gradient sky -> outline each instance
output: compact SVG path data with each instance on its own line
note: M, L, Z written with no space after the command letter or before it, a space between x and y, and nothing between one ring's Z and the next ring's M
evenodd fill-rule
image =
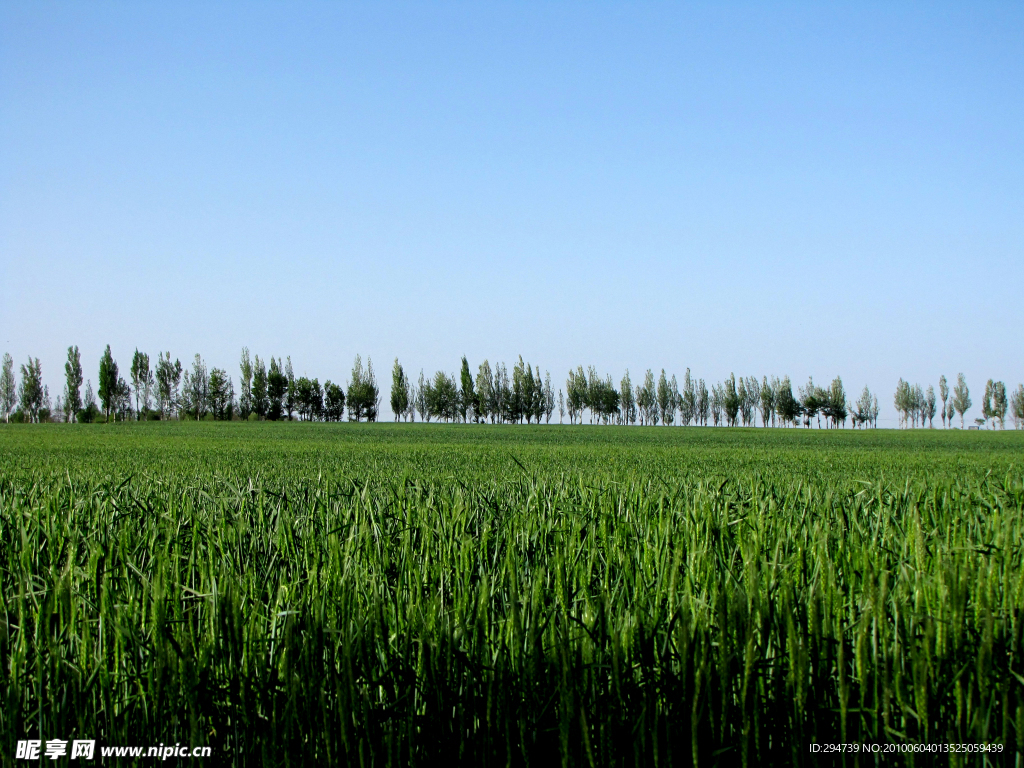
M965 372L978 408L985 379L1024 382L1020 337L1024 322L1024 3L683 4L637 3L18 3L0 4L0 351L40 357L51 395L61 390L66 347L77 343L92 382L104 344L126 370L134 350L168 350L187 363L196 352L237 379L239 350L291 357L297 373L346 381L356 352L373 358L385 403L394 356L411 372L458 369L460 356L512 363L520 353L562 382L569 367L592 365L619 378L627 366L636 382L646 368L719 380L730 373L842 379L854 397L868 383L892 420L892 392L899 376L926 385Z

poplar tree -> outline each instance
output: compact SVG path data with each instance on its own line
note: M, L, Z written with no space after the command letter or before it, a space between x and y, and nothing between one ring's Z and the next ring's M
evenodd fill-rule
M170 353L158 353L158 362L156 368L156 382L157 404L163 418L170 417L176 411L178 404L178 388L182 373L182 367L179 360L175 360L172 365ZM88 401L84 406L88 409Z
M272 355L266 379L268 404L267 418L271 420L280 420L284 413L286 396L288 389L288 379L280 359L275 359Z
M240 367L240 375L239 414L242 420L247 420L249 416L253 411L253 397L252 390L253 366L248 348L244 346L241 352Z
M98 380L98 393L103 409L105 419L109 421L111 413L115 407L118 390L118 367L111 354L110 346L108 344L100 361Z
M811 420L817 416L821 405L821 401L818 395L819 391L813 381L813 377L809 377L808 383L805 388L799 390L801 410L804 417L804 426L808 428L810 427Z
M960 373L956 384L953 391L953 399L952 403L955 410L959 415L961 419L961 429L964 429L964 415L969 410L972 405L968 386L964 374Z
M399 421L401 415L405 412L408 405L408 385L404 371L396 356L394 363L392 374L392 384L390 402L395 421Z
M263 419L267 417L269 409L268 382L267 370L264 362L256 354L254 364L252 389L253 407L258 419Z
M3 359L2 373L0 373L0 407L2 409L5 422L9 423L11 410L13 410L17 395L17 386L14 371L14 362L12 357L9 353L5 353Z
M655 380L651 368L646 371L643 387L638 387L636 401L641 414L641 423L649 425L657 425L658 412L657 411L657 396Z
M215 420L231 420L234 412L234 392L232 379L224 369L214 368L210 371L208 380L207 397L207 407Z
M871 423L872 403L872 394L866 384L860 397L853 407L853 419L854 427Z
M1008 408L1008 403L1005 384L1001 381L996 381L993 386L992 411L993 418L999 420L1001 430L1005 428L1005 418Z
M784 376L780 383L776 393L776 411L781 421L785 424L795 425L801 414L801 405L793 395L791 382L788 376Z
M1012 418L1013 418L1015 429L1021 429L1024 425L1024 385L1018 385L1018 388L1010 395L1009 404Z
M582 411L587 399L586 387L586 376L581 365L574 371L570 370L566 385L566 407L572 424L576 424L576 419L582 415Z
M493 390L494 382L493 374L488 359L479 365L475 383L479 417L485 420L489 416L492 424L495 420L496 410L494 403L494 394Z
M195 353L192 369L184 372L182 392L182 409L195 420L202 420L209 410L210 377L206 366L199 353Z
M77 346L69 346L65 368L66 378L64 397L65 420L72 423L82 407L81 388L83 381L83 373L80 353Z
M949 397L949 389L946 377L941 374L939 381L939 394L942 404L941 410L940 411L943 427L947 427L946 420L946 411L947 401Z
M345 394L343 388L339 385L327 380L324 386L324 415L326 420L337 422L342 420L344 416L345 402Z
M838 428L840 423L844 424L848 416L848 411L847 400L841 377L837 376L833 381L822 399L825 404L827 419L831 421L834 428Z
M292 415L296 405L296 386L294 374L289 354L287 358L284 370L286 381L286 388L284 398L284 411L286 412L288 420L292 420ZM319 390L319 385L317 382L317 387Z
M710 399L708 390L704 380L700 379L696 386L696 413L702 426L707 426L710 408Z
M766 376L764 376L759 391L759 403L763 427L768 427L770 423L774 424L777 379L773 378L771 384Z
M981 405L982 418L986 423L991 419L992 415L991 408L992 392L993 380L989 379L986 384Z
M723 385L719 383L712 385L710 403L711 414L714 426L718 427L722 419L724 411L725 391Z
M727 419L727 425L731 426L735 426L740 404L740 398L737 389L736 381L734 373L725 382L721 399L721 405Z
M428 384L425 379L423 369L421 369L416 392L416 410L420 415L421 421L429 422L430 418L429 410L427 406Z
M555 399L551 383L550 371L545 371L545 375L543 389L542 393L543 397L543 411L545 418L545 423L549 424L551 419L552 414L555 408Z
M749 376L744 381L745 397L741 408L745 425L756 426L756 414L760 404L760 385L755 376Z
M404 415L406 420L414 422L416 410L415 403L416 389L409 377L406 377L406 407Z
M666 375L664 368L662 368L657 384L656 395L656 405L661 422L666 425L669 423L668 418L669 409L674 406L671 390Z
M137 418L142 419L143 409L148 410L149 405L148 398L148 383L150 379L150 363L148 354L140 353L136 347L133 357L132 365L130 370L132 381L132 388L134 392Z
M684 377L683 391L681 395L680 416L681 422L683 426L689 426L691 420L698 421L697 408L697 401L696 392L689 368L687 368Z
M354 363L351 378L348 389L347 400L350 420L360 421L365 417L368 422L376 422L379 406L379 392L373 370L372 360L368 358L365 372L362 365L361 358L357 353Z
M21 383L19 389L19 397L22 413L28 416L30 422L37 422L44 405L44 390L42 382L40 359L29 356L27 364L21 364Z
M460 397L460 409L463 421L465 422L471 413L474 420L478 420L478 406L474 383L465 354L461 360L460 382L461 386Z

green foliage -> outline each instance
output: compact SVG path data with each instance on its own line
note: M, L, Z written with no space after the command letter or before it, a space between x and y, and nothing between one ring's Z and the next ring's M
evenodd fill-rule
M461 362L460 381L461 386L460 397L460 408L462 420L465 423L471 416L474 421L478 412L478 403L474 385L474 381L470 370L467 358L464 355Z
M110 346L108 344L100 360L98 380L98 393L105 418L109 418L116 410L119 386L118 385L118 367L111 354Z
M807 753L809 742L1001 743L1009 765L1024 739L1020 731L1024 513L1020 433L750 431L325 425L156 422L106 429L16 428L0 431L1 740L83 731L105 743L210 743L220 765L440 764L689 765L695 764L832 765ZM920 765L920 756L903 753L884 764Z
M1011 395L1009 401L1009 407L1014 424L1016 429L1024 428L1024 385L1018 385L1018 387Z
M172 364L169 352L158 354L158 362L155 373L156 379L156 392L157 406L163 418L168 418L176 414L179 404L179 385L182 375L182 367L178 359Z
M148 354L142 353L136 349L134 354L131 368L132 388L134 393L136 406L135 411L139 419L144 418L144 414L149 408L150 391L153 379L150 367L150 360Z
M64 393L64 404L65 418L68 422L75 420L76 414L82 409L81 388L83 381L83 372L80 352L77 346L68 347L67 361L65 367L66 381Z
M47 405L42 380L41 364L38 358L29 357L27 364L20 365L21 373L21 383L19 389L19 401L20 409L28 421L35 422L40 420L40 411Z
M961 421L961 428L964 428L964 415L969 410L972 405L968 386L966 382L964 374L960 373L956 384L953 391L953 395L952 404L957 414L959 414Z
M254 368L248 347L243 347L240 359L240 387L238 409L241 420L248 420L249 416L253 413L253 396L252 385Z
M319 421L325 417L324 393L320 386L319 381L315 378L311 380L304 376L295 380L295 403L300 419L311 421Z
M408 382L403 369L396 356L392 373L392 384L390 402L391 409L394 415L395 421L398 421L406 412L408 408Z
M252 388L253 408L258 419L266 418L269 410L268 383L266 367L264 362L256 354L253 370L253 383Z
M340 421L344 418L345 402L345 394L343 388L339 385L327 380L324 386L324 418L328 421Z
M5 420L9 422L10 414L15 405L17 398L17 384L14 372L14 362L12 357L9 353L5 353L3 358L2 371L0 374L0 410Z
M266 378L267 407L266 416L269 420L280 420L285 413L285 400L288 390L288 377L279 360L271 357L270 366Z
M379 403L379 392L373 370L372 361L368 358L366 370L363 369L361 358L357 353L355 359L348 389L347 400L350 420L359 422L364 419L374 423L377 419Z

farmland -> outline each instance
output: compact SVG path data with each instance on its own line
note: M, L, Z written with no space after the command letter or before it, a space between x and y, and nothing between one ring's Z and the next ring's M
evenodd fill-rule
M112 744L208 743L221 764L461 764L690 765L834 764L808 751L810 742L1001 744L991 761L1011 764L1024 743L1024 663L1020 660L1024 597L1024 433L979 432L351 424L153 423L98 425L13 425L0 428L0 657L3 671L0 731L5 746L25 738L93 738ZM980 765L979 754L899 754L882 758L892 764Z

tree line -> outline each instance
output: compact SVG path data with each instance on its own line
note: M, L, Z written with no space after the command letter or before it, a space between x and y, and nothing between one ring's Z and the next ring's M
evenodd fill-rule
M666 425L796 427L878 427L879 401L866 385L856 401L848 397L840 376L824 387L811 379L795 391L789 377L732 376L710 386L686 369L681 384L663 369L658 377L648 368L641 383L633 384L628 369L617 386L610 374L600 375L594 366L569 371L564 389L554 390L550 373L519 358L510 371L504 363L481 362L474 375L464 355L458 375L440 370L428 377L422 369L414 382L396 358L393 366L390 404L395 420L494 423L550 423L554 414L571 424ZM209 368L198 353L188 368L168 352L160 352L152 363L148 354L135 350L126 379L107 346L99 361L96 390L84 376L79 347L68 347L64 388L53 404L38 357L20 365L20 383L11 356L5 353L0 378L0 416L6 421L111 421L135 419L230 420L377 421L381 397L371 361L356 355L348 385L294 375L290 357L261 358L243 347L239 364L238 390L226 369ZM973 403L962 372L951 390L944 374L936 388L899 380L893 399L901 428L933 427L936 414L947 429L958 414L961 428ZM974 427L1004 428L1008 413L1016 428L1024 428L1024 384L1008 395L1005 383L989 379Z
M5 421L56 421L88 423L102 421L179 419L184 420L294 420L341 421L345 416L354 421L376 421L379 407L379 391L370 359L364 369L360 355L356 355L348 386L294 375L290 358L262 359L243 348L240 363L239 390L236 397L233 379L224 368L209 368L198 353L188 368L168 352L160 352L153 364L148 354L136 350L126 380L107 346L99 362L96 390L84 376L79 347L69 346L65 366L65 387L53 403L47 386L43 385L39 358L31 358L21 366L21 383L17 381L12 357L5 353L0 374L0 410Z

